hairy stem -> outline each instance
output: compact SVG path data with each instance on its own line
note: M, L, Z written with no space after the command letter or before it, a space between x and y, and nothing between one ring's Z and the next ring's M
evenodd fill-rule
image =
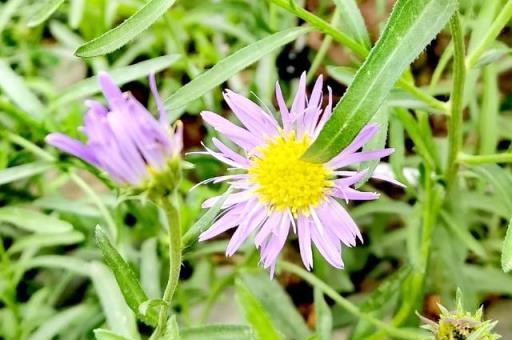
M459 14L457 12L450 21L450 25L454 47L454 55L453 74L452 91L450 101L450 106L451 116L449 120L448 133L448 157L445 178L449 189L453 187L456 177L458 168L457 157L462 144L463 103L463 99L465 78L464 53L464 39L460 22Z
M182 257L181 229L180 222L179 213L175 206L169 197L162 197L159 201L161 207L164 211L166 215L168 224L169 250L169 276L163 296L163 301L166 303L161 306L159 314L158 323L154 333L151 337L151 339L159 339L161 335L165 334L166 326L172 299L178 284L181 267Z

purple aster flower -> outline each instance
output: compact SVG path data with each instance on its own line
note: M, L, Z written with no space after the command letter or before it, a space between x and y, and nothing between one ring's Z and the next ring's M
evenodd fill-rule
M122 93L107 73L99 73L98 82L108 103L108 109L98 102L91 100L85 102L88 109L84 119L84 125L81 129L87 138L86 144L60 133L50 133L46 138L47 143L63 151L73 155L93 165L106 172L112 179L120 184L135 186L140 186L151 179L151 175L165 171L170 160L179 156L182 148L182 125L178 122L176 130L170 127L162 101L158 94L153 74L149 78L150 87L158 108L159 114L158 120L138 101L129 93Z
M280 87L276 83L276 97L281 117L281 124L270 114L248 99L229 90L224 93L225 100L243 126L238 126L215 113L204 111L201 115L206 122L241 149L239 154L218 139L212 138L217 151L206 148L206 152L238 171L234 174L213 178L203 182L227 182L232 190L223 204L221 213L211 227L200 235L200 241L210 239L232 228L236 229L227 247L226 256L232 256L250 235L254 235L254 244L261 252L261 264L273 274L277 258L291 230L297 235L303 264L309 271L312 267L312 243L329 264L337 268L343 268L341 253L342 245L351 247L356 245L356 239L362 240L361 232L346 210L338 201L374 200L379 197L378 193L357 191L353 186L367 175L367 170L350 170L351 166L364 161L376 160L391 154L394 149L385 149L370 151L360 151L361 147L373 137L379 128L374 124L369 124L364 127L350 145L329 161L323 164L308 162L300 158L317 136L331 114L332 104L332 93L329 87L329 101L326 106L322 107L322 75L317 80L308 99L306 92L306 78L304 73L300 80L299 87L290 109L286 106ZM217 196L204 201L203 208L211 207L222 196ZM378 177L398 184L394 179Z

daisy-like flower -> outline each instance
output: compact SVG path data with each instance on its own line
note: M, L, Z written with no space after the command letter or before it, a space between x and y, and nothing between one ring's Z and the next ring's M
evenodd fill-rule
M212 178L204 182L227 182L232 190L223 204L221 213L211 227L200 235L200 242L212 238L232 228L236 229L227 247L226 256L232 256L250 235L254 235L255 246L260 250L261 264L273 274L277 258L291 230L297 235L303 264L309 271L312 267L312 244L314 244L326 261L336 268L343 268L341 253L342 245L351 247L356 245L356 239L363 240L358 227L342 205L337 201L372 200L379 198L378 193L357 191L352 186L366 176L368 170L356 171L343 169L361 162L379 159L393 153L392 149L369 151L358 151L362 146L372 138L379 128L372 124L365 126L348 147L326 163L311 163L300 158L317 136L331 114L332 104L332 93L329 87L329 100L326 106L322 107L322 75L318 78L308 99L306 92L306 78L303 73L291 109L287 108L280 87L276 83L276 97L281 117L281 124L269 113L244 97L228 90L224 94L224 99L244 127L238 126L213 112L202 112L203 119L216 130L239 147L242 153L236 152L216 138L212 140L218 151L206 148L206 152L241 173ZM212 207L223 196L217 196L204 201L203 208Z
M98 78L98 83L108 104L108 108L93 100L88 100L84 103L89 108L84 119L84 125L81 130L87 138L86 144L60 133L50 133L46 138L47 143L65 152L73 155L91 164L104 171L118 184L134 187L143 187L152 185L155 181L159 183L163 180L172 181L169 174L169 166L171 162L179 157L182 147L182 125L178 122L176 129L171 129L162 101L157 92L154 76L149 77L150 87L159 111L158 120L138 101L129 93L122 93L107 73L99 73Z

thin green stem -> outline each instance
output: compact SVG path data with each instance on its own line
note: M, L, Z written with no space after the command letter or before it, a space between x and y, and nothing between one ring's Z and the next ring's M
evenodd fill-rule
M425 173L424 194L422 203L422 229L419 253L419 257L414 270L408 282L408 288L404 297L400 308L392 320L392 324L397 327L405 322L413 312L422 292L429 259L434 222L437 216L436 205L434 201L434 194L431 169L426 163Z
M396 328L370 315L363 312L354 304L337 293L334 289L311 273L294 264L284 261L279 262L279 267L284 270L299 276L313 286L321 290L325 294L335 301L338 305L346 310L353 315L370 323L382 330L391 337L398 339L416 339L419 337L419 333Z
M368 55L368 50L350 37L333 26L324 20L304 9L298 6L293 2L289 0L269 0L269 1L286 10L309 23L310 24L326 34L330 35L334 39L351 50L359 57L363 59Z
M33 153L37 156L45 160L50 161L56 161L55 157L46 151L35 144L20 136L16 134L14 134L10 132L6 132L6 135L8 139L12 142L21 146L29 151Z
M447 104L433 97L414 85L408 82L404 78L398 79L397 85L406 91L417 99L423 102L432 108L435 109L441 113L445 114L449 114L448 108Z
M82 178L72 171L70 171L69 174L71 180L78 186L82 189L82 190L92 201L95 204L102 215L106 223L112 237L115 243L117 243L118 237L118 227L104 203L94 190L90 186L89 184L85 182Z
M493 23L488 30L487 33L480 43L467 58L465 64L467 69L472 68L478 61L478 60L487 49L489 46L495 39L512 17L512 0L508 0Z
M450 19L450 25L454 47L453 75L452 90L450 101L451 116L449 120L448 133L448 157L445 178L449 189L452 187L456 178L458 168L457 157L462 144L463 103L463 99L465 78L464 53L464 39L460 21L459 14L457 13Z
M314 77L319 67L323 61L327 52L331 45L333 38L330 36L326 35L315 57L307 74L307 81L310 82ZM339 10L337 7L333 14L330 24L335 27L338 25L340 19Z
M512 163L512 153L500 153L502 154L475 155L459 154L457 161L464 164L471 165L489 164L498 163Z
M164 304L162 306L159 313L158 323L154 333L151 337L151 339L160 339L160 336L165 333L166 325L169 314L169 310L171 306L172 299L178 284L180 274L182 258L182 253L181 230L179 213L174 203L168 197L164 197L159 200L159 202L166 215L168 224L169 250L169 276L163 297Z

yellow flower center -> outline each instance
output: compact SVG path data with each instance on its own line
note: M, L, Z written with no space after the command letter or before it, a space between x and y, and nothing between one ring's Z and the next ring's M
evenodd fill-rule
M274 209L281 211L289 208L295 216L299 212L309 214L309 208L318 204L325 195L326 191L331 184L329 180L331 173L323 164L312 163L300 159L311 142L307 136L297 139L294 132L284 136L279 136L264 146L259 148L260 155L251 158L251 166L248 171L252 180L256 185L256 190L260 200L268 204Z

